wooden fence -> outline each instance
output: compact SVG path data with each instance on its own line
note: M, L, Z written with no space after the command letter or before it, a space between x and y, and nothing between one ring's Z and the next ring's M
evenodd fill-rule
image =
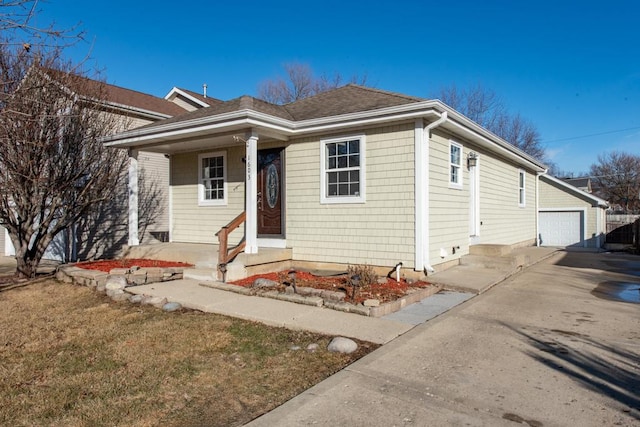
M640 215L607 215L607 226L606 243L612 243L634 245L637 249L640 248Z

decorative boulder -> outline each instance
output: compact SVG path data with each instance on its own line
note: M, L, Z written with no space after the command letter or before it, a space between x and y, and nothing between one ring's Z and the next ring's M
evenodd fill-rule
M124 276L114 275L110 275L107 279L105 285L105 291L123 290L127 285L127 281Z
M329 344L327 349L331 352L337 352L341 353L348 354L352 353L357 350L358 346L357 343L350 339L343 337L335 337Z
M162 306L162 310L166 312L173 312L178 311L182 309L182 305L180 303L174 302L168 302Z

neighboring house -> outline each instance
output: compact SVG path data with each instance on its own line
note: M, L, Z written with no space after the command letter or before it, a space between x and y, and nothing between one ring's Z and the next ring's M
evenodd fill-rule
M206 96L206 90L202 95L189 90L173 87L169 93L164 98L164 99L176 104L187 111L193 111L198 109L221 104L223 101Z
M537 244L538 176L546 171L546 166L437 100L429 100L353 85L349 85L281 106L245 96L122 133L106 139L107 146L129 149L133 156L138 149L169 155L171 163L171 217L170 242L217 243L216 232L244 211L246 216L243 236L232 238L232 246L244 238L246 254L254 254L267 247L290 248L294 263L356 264L360 263L391 268L401 261L404 267L419 272L456 265L472 244L523 246Z
M97 258L113 255L129 242L128 215L128 201L125 188L113 190L122 193L119 203L107 212L100 213L97 218L84 218L82 224L83 232L77 231L76 227L58 235L45 254L45 259L68 260ZM177 93L169 100L132 90L81 77L77 77L79 87L92 87L98 92L104 93L105 99L100 103L112 114L121 119L122 130L132 129L185 113L189 110L181 106L197 96L187 91ZM141 211L140 226L145 230L137 241L146 243L158 240L167 240L169 228L169 160L164 154L156 152L140 151L138 155L138 165L141 172L141 185L145 187L147 200L141 203ZM14 255L14 248L5 229L0 227L0 253L4 255ZM55 77L56 72L48 70ZM202 103L201 108L209 104Z
M606 211L608 207L607 202L574 186L566 180L562 180L546 174L540 177L539 192L540 196L539 213L539 237L540 245L547 246L598 248L604 246L606 231Z
M583 177L581 178L563 178L562 180L571 185L587 193L593 193L592 189L591 180L589 177Z

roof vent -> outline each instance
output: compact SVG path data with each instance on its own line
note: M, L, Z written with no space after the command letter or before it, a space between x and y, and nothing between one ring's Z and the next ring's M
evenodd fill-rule
M205 82L203 85L203 94L204 98L207 98L207 85Z

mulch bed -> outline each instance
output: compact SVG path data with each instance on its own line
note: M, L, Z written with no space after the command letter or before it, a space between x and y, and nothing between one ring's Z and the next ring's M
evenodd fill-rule
M357 291L354 300L353 295L353 290L346 275L334 276L317 276L311 273L300 271L296 271L296 286L335 291L342 291L346 293L348 302L363 303L367 299L376 299L383 303L394 301L416 290L426 288L431 285L427 282L421 281L410 283L403 279L399 282L388 277L385 283L376 283L366 286L360 286ZM290 281L286 272L278 272L255 275L241 280L231 282L232 284L244 287L251 287L256 279L262 278L278 282L283 289Z
M192 267L192 264L172 261L168 261L144 259L120 259L118 260L109 260L91 261L76 263L75 266L80 268L100 271L108 273L113 269L118 268L129 268L136 266L141 268L160 267Z

